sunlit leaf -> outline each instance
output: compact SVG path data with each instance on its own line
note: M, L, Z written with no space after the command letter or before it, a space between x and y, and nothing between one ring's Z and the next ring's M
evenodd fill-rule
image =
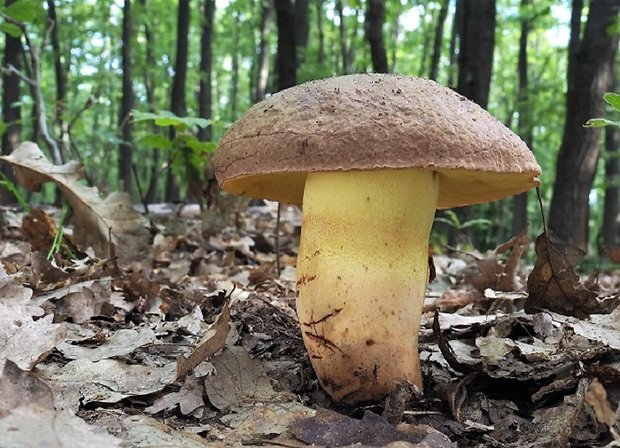
M584 125L584 127L589 127L598 128L608 126L619 126L620 128L620 122L617 122L610 120L602 118L595 118L587 121Z
M605 101L615 109L620 112L620 94L612 93L605 93L603 97Z

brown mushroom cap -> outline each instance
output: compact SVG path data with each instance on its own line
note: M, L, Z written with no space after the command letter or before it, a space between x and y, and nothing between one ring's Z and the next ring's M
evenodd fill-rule
M313 172L413 168L436 171L441 175L438 208L447 208L490 201L528 190L539 185L540 168L531 152L520 138L482 108L459 94L432 81L404 76L377 74L356 74L309 82L280 92L255 105L227 131L219 143L214 159L215 174L223 189L235 194L301 204L307 174Z

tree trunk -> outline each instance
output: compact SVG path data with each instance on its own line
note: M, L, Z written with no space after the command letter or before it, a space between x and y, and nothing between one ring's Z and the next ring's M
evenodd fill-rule
M7 126L2 138L2 155L9 155L21 141L21 106L19 105L20 95L20 80L19 76L13 73L3 73L2 78L2 119ZM13 37L5 33L5 44L2 65L4 67L11 65L17 70L21 70L21 59L23 55L23 46L19 37ZM11 194L4 188L0 188L0 204L6 204L14 201ZM0 166L2 173L10 179L13 178L12 171L8 164L2 163ZM5 2L7 6L14 2L13 0Z
M419 77L423 77L427 72L426 64L429 58L429 54L431 38L432 30L432 20L428 21L426 19L422 19L420 25L420 30L423 36L421 60L419 69L418 74ZM426 14L423 15L426 16Z
M119 180L122 184L122 189L131 194L133 187L133 177L132 170L133 158L132 149L133 145L132 132L132 126L130 118L131 111L134 107L134 99L132 69L132 23L131 0L125 0L123 8L122 27L122 94L121 105L119 113L119 128L121 132L121 142L119 146L119 161L118 159Z
M613 126L608 126L605 131L605 146L607 157L605 165L605 178L607 182L607 187L605 190L602 237L603 237L603 244L610 246L615 246L620 245L620 156L620 129Z
M527 16L527 8L531 4L531 0L521 0L520 7L520 34L518 64L518 79L517 108L519 120L518 123L518 133L530 149L532 149L533 135L533 127L531 117L531 102L529 98L528 85L528 62L527 45L529 33L531 26L531 17ZM527 199L528 193L526 192L514 197L513 204L512 234L516 235L523 231L527 226Z
M190 15L190 0L178 0L178 7L177 32L176 56L173 81L171 95L171 111L178 116L186 116L186 101L185 96L188 53L188 38ZM166 201L175 201L179 200L179 190L171 170L168 170L167 176L166 193ZM174 129L171 127L171 138L174 138Z
M294 16L295 38L297 61L297 66L298 68L305 59L305 51L308 44L309 32L309 0L295 0L294 5Z
M599 154L600 128L586 128L582 126L589 118L603 116L605 109L601 96L611 86L613 57L618 45L618 36L608 34L607 30L617 19L620 3L616 0L593 0L590 5L588 17L583 36L576 48L576 54L569 56L569 61L574 58L568 74L569 85L566 101L566 116L563 137L558 156L556 168L556 177L549 215L549 227L562 239L584 249L588 249L589 196L594 177Z
M367 7L365 21L365 34L370 46L373 71L376 73L388 73L388 68L387 58L383 34L383 26L385 18L385 0L367 0Z
M265 97L269 83L269 69L270 53L269 48L270 40L269 36L273 21L273 0L263 0L261 3L260 39L255 73L256 79L255 84L255 88L252 101L257 102L261 100Z
M455 87L455 81L458 65L456 55L457 36L462 35L463 21L463 0L456 0L455 11L453 19L449 49L449 66L448 81L447 85L451 87Z
M201 45L200 50L201 54L200 67L200 75L198 101L198 113L200 118L211 120L212 116L212 52L213 30L215 7L215 0L203 0L202 5L202 24ZM212 125L203 128L199 128L198 137L201 141L210 141L212 138Z
M325 59L325 39L323 23L323 0L316 0L317 27L318 37L318 46L317 62L320 68L324 65Z
M275 6L277 18L278 36L277 62L278 84L278 90L282 90L296 85L296 60L295 27L293 5L290 0L275 0Z
M343 74L349 73L347 61L348 59L348 54L346 34L346 27L342 0L335 0L335 8L338 15L339 21L339 36L340 50L342 66L342 70Z
M238 95L239 87L239 51L240 15L239 11L233 11L233 18L232 40L231 63L231 75L230 92L229 96L230 100L230 119L233 123L237 118Z
M67 70L63 63L63 56L61 52L58 33L59 23L56 12L54 0L47 0L48 18L51 24L51 41L54 58L54 67L56 88L55 109L55 116L54 123L58 130L58 138L60 149L66 159L69 146L67 128L68 124L64 116L66 98Z
M493 55L495 39L495 29L496 21L495 17L496 5L495 0L459 0L462 21L460 24L458 65L459 69L457 91L486 109L488 101L493 63ZM469 222L474 215L472 206L455 209L461 223ZM473 241L473 228L469 227L460 233L465 237ZM451 237L454 241L455 234Z
M442 0L437 19L437 23L435 29L433 44L433 50L431 60L431 64L429 72L429 78L433 80L437 80L439 63L441 54L444 27L447 16L450 0Z
M145 88L147 107L150 113L155 113L155 83L152 76L151 71L156 65L153 49L153 38L148 21L144 19L143 25L145 56L143 67L142 75ZM152 156L149 158L148 163L142 166L146 178L148 177L149 181L145 192L143 193L145 197L141 198L146 204L151 203L155 200L160 172L159 162L160 158L160 151L155 148L150 149ZM140 0L140 5L142 9L140 16L145 16L146 0ZM151 125L153 133L159 132L159 128L153 124Z

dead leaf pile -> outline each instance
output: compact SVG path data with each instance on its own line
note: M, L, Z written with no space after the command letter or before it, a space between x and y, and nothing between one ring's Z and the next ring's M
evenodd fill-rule
M41 446L53 439L58 446L179 446L271 446L480 447L612 446L617 443L620 396L620 312L607 285L620 285L618 272L600 273L597 293L583 285L573 268L575 252L547 235L537 239L538 258L526 291L521 260L528 244L524 234L499 247L490 258L478 257L474 289L465 287L471 260L445 257L436 258L437 278L429 288L419 344L426 388L421 398L413 392L355 409L332 403L320 389L301 342L295 311L295 263L302 215L296 207L281 206L281 227L276 231L277 204L261 203L231 210L208 209L210 216L220 216L213 228L205 228L205 214L158 210L149 244L138 251L125 237L145 242L133 232L140 220L122 202L101 200L94 190L77 183L77 166L54 167L39 157L38 147L27 146L8 158L34 187L47 180L57 184L72 206L74 227L66 227L66 235L75 235L67 250L48 260L46 247L57 230L56 210L12 216L0 245L0 422L1 446ZM118 259L109 258L110 241L114 242ZM280 248L279 273L275 257L276 239Z

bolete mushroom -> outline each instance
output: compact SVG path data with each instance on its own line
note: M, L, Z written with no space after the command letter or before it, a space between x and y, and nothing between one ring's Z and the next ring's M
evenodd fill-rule
M351 403L378 399L391 392L397 383L405 380L422 387L417 339L428 275L428 240L436 209L486 202L522 192L539 185L540 168L528 147L512 132L476 104L449 89L429 80L385 74L358 74L313 81L280 92L255 105L227 131L219 143L214 159L215 174L222 188L230 193L303 205L302 235L297 264L297 311L306 348L321 385L335 400Z

